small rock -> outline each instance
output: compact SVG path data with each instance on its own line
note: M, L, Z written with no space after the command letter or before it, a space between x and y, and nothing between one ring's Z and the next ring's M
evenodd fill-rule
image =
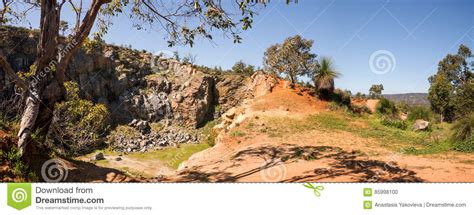
M145 147L148 143L148 140L142 140L140 143L140 148L141 148Z
M117 161L121 161L123 159L119 156L114 159Z
M181 103L184 99L182 95L178 94L175 96L175 100L177 103Z
M149 123L147 121L141 120L137 123L136 124L136 128L141 131L144 132L148 131L150 127L149 128Z
M413 129L414 131L425 130L428 128L429 124L429 122L421 119L417 119L414 124L413 127Z
M400 120L404 121L408 119L408 114L406 113L400 113L399 116Z
M95 154L93 159L96 160L104 160L105 158L103 153L101 152L99 152Z
M138 121L137 119L133 119L131 123L129 123L129 126L137 126L135 125L139 122Z

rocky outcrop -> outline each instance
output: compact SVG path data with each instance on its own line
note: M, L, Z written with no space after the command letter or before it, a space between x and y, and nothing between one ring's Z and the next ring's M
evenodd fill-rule
M248 90L248 83L250 83L251 78L245 76L233 74L229 74L225 75L217 76L216 79L215 93L217 97L217 103L218 105L215 110L215 118L219 117L224 113L231 109L231 108L239 106L245 99L249 97Z
M258 71L252 75L251 80L248 86L249 92L250 92L252 97L259 97L263 95L265 95L271 92L272 92L273 87L277 85L278 83L278 79L272 75L267 74L262 71Z
M351 99L351 106L358 108L366 108L371 113L375 113L376 111L377 106L380 101L379 99Z
M149 123L160 122L171 127L197 128L218 117L233 107L238 106L247 98L258 96L269 91L276 82L262 72L255 74L251 77L235 74L212 74L203 72L188 64L183 64L173 59L168 59L145 52L101 43L98 47L85 45L74 57L66 73L68 79L78 83L81 97L96 103L103 103L109 108L112 124L128 124L134 120L145 121ZM0 52L8 54L7 58L17 71L28 71L36 56L37 33L26 29L6 27L0 27L0 32L11 37L2 37L0 45ZM143 141L152 138L161 139L165 134L158 134L149 138L144 136ZM151 145L155 146L170 145L159 141L155 141ZM0 72L0 82L9 83L4 78ZM13 90L12 84L4 87ZM126 140L125 146L130 143Z
M223 113L219 124L218 124L213 128L217 133L221 133L221 131L227 132L229 130L240 125L243 121L249 117L248 110L249 109L248 105L249 99L257 98L258 97L263 96L272 92L274 88L278 83L278 79L272 75L267 74L262 72L255 72L245 84L245 88L241 89L242 99L239 104L232 107Z

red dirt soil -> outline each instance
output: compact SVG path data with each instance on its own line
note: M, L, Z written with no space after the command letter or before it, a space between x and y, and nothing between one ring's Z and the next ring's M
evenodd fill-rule
M169 181L240 182L299 182L312 181L345 182L468 182L474 181L474 164L465 161L473 158L469 155L455 152L449 153L442 157L438 156L420 156L400 154L385 148L376 140L368 138L364 138L348 132L327 130L313 130L309 132L296 134L288 133L280 137L274 137L263 132L252 132L266 127L266 119L280 117L300 118L327 111L327 102L317 100L313 96L297 87L296 89L288 89L282 80L271 93L255 99L248 104L245 111L246 120L237 127L220 135L215 146L194 155L181 166L177 175L169 176ZM233 135L234 130L247 132L246 136ZM252 129L246 129L249 119L252 119ZM354 122L355 126L362 122Z

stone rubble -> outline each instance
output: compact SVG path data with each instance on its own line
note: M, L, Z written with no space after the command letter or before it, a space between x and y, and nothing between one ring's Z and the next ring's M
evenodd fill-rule
M195 132L188 131L182 128L175 128L171 126L162 129L159 133L150 131L149 125L147 121L139 120L134 119L130 125L139 131L141 135L128 138L120 134L115 136L115 138L108 144L111 144L114 150L124 152L130 153L135 152L145 152L149 150L154 149L171 146L177 146L181 144L196 144L200 142L200 135Z

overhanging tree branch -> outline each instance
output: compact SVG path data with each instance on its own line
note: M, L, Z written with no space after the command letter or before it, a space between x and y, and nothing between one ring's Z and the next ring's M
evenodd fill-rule
M111 2L111 0L94 0L91 5L84 18L81 24L72 37L72 38L66 46L68 49L65 53L61 54L58 64L57 69L56 79L57 79L59 83L64 83L65 79L65 72L73 55L74 55L79 47L88 36L94 24L101 7L103 5Z

